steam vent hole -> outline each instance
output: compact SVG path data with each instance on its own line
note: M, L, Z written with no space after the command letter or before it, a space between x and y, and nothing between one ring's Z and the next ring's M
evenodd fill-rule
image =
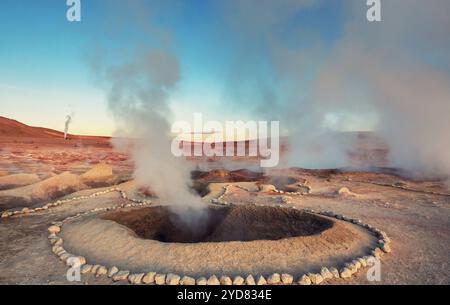
M240 206L236 205L227 207L209 207L200 215L180 215L173 213L168 207L153 207L137 210L112 212L102 218L114 221L129 228L141 238L155 240L166 243L230 242L235 241L276 240L293 237L315 235L333 226L332 220L297 210L273 207Z

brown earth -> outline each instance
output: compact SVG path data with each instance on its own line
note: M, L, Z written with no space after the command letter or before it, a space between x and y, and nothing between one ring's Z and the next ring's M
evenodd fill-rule
M334 280L326 283L336 284L450 284L450 192L446 181L409 179L399 170L378 168L376 172L357 172L341 170L313 170L295 169L273 170L262 176L259 172L243 170L236 173L216 168L214 172L204 171L193 178L202 186L205 204L223 193L223 186L232 185L223 200L242 206L275 206L280 205L282 194L258 191L257 185L269 177L288 177L311 187L311 193L303 196L291 196L291 205L301 209L329 210L356 218L379 228L387 233L392 241L392 252L382 259L382 280L378 283L368 282L364 272L349 280ZM257 268L263 273L273 271L273 262L277 263L279 269L296 273L302 272L304 266L316 267L314 261L320 261L320 242L311 243L319 248L313 249L309 264L291 252L289 238L280 240L248 241L266 243L264 252L255 246L242 251L242 242L236 241L225 243L235 245L227 251L220 246L221 242L208 243L208 252L192 251L192 246L200 247L205 243L188 244L163 243L159 241L141 238L132 230L115 222L102 219L106 214L99 213L85 218L63 228L68 249L85 255L90 262L123 264L123 268L148 267L144 259L152 259L152 267L168 271L170 266L181 272L189 266L193 269L188 274L196 274L201 271L222 269L234 273L255 270L255 254L262 263ZM13 124L9 131L5 128L0 139L0 176L4 177L3 185L9 185L5 191L18 192L23 188L29 188L29 194L35 193L33 185L43 185L42 182L66 172L80 177L99 163L111 166L115 180L106 180L105 185L118 184L131 196L139 196L137 187L131 182L119 184L131 180L133 164L127 155L113 150L108 139L100 137L81 137L66 141L45 132L37 136L19 126L17 133ZM47 238L47 227L54 221L59 221L70 215L100 207L125 203L116 192L104 196L73 202L28 216L17 216L0 220L0 284L69 284L65 278L66 266L52 253ZM96 191L94 185L87 185L84 180L82 189L67 189L60 193L43 192L30 206L42 206L50 197L61 198L89 194ZM31 204L25 200L0 192L0 202L7 200L13 209L20 209ZM328 254L343 251L340 258L335 257L333 263L339 262L357 248L339 249L339 239L333 236L334 248L330 245ZM111 284L111 280L101 277L83 276L81 284ZM14 185L10 176L17 174L31 174L35 178ZM205 258L203 269L195 269L195 260L203 254ZM356 196L340 196L337 191L345 186ZM334 227L319 234L292 238L317 238L339 226ZM215 259L223 251L228 254L220 265ZM155 253L146 250L150 246L159 246L166 245ZM369 155L378 153L376 146L370 154L360 153L358 158L363 159ZM129 243L136 243L137 247L127 252ZM335 233L353 230L353 225ZM167 205L155 198L155 205ZM140 210L126 209L132 215ZM109 176L107 171L100 171L103 177ZM281 240L285 245L278 247ZM280 187L286 182L280 181ZM247 191L237 186L244 186Z

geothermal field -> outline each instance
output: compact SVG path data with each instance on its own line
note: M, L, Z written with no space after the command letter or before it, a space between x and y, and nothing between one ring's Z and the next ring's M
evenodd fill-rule
M321 293L336 286L450 285L450 0L108 0L42 0L38 1L0 1L0 285L96 286L107 285L134 290L129 293L101 293L97 296L130 299L140 288L148 301L266 301L289 297L303 303L306 289L313 291L314 301L352 299L342 286L337 293ZM386 295L377 291L356 300L387 299ZM4 296L39 295L11 292L7 287ZM67 297L84 295L70 292Z
M0 183L0 284L75 284L221 285L400 284L448 284L450 277L448 265L450 249L449 219L450 192L444 180L408 178L403 172L390 168L372 167L370 171L354 171L347 169L308 170L299 168L283 168L259 171L247 167L227 169L226 163L191 158L191 181L189 190L179 190L175 182L165 186L173 195L161 196L152 189L152 184L141 188L135 177L135 162L125 153L114 150L110 138L69 136L65 141L63 134L52 130L30 127L9 119L1 118ZM359 152L375 162L381 162L383 149L375 149L366 143L366 150ZM79 268L81 280L68 282L68 274L74 266ZM189 205L190 200L199 201Z

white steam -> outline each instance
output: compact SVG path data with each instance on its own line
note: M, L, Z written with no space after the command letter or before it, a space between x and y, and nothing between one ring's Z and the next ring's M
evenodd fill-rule
M64 139L67 139L68 135L69 128L72 121L72 117L71 115L67 115L66 118L65 122L64 135Z
M333 127L342 126L346 129L372 129L389 144L389 165L413 171L422 175L443 176L450 175L450 57L450 41L448 37L450 2L446 0L395 0L383 1L381 23L369 23L366 19L366 1L350 0L341 2L344 26L332 43L322 38L323 32L300 26L293 19L302 20L297 16L313 14L315 9L325 9L331 2L322 0L286 1L281 5L276 1L249 2L243 1L228 1L223 10L230 16L227 20L238 39L236 50L236 66L232 73L230 87L239 92L235 96L241 99L238 103L247 102L239 88L246 84L257 83L260 89L250 95L257 103L260 116L270 119L280 119L281 126L289 129L293 150L291 164L306 167L331 167L348 165L347 149L350 143L345 143L333 133ZM263 78L261 69L271 74L272 78ZM245 69L240 67L245 63Z
M203 209L204 205L199 197L190 190L190 168L184 159L174 157L171 152L170 126L169 121L172 115L169 105L170 95L175 88L180 79L180 70L178 61L175 55L165 43L149 46L140 45L134 53L124 49L119 53L108 52L104 50L97 52L92 66L97 76L106 87L108 106L113 115L117 129L114 134L115 139L113 143L119 149L128 148L135 164L134 177L138 185L149 189L154 193L186 222L193 225L203 216ZM147 19L144 33L150 29ZM122 1L123 7L122 12L127 7ZM138 23L138 30L142 29ZM134 1L134 5L140 5ZM131 6L134 12L135 6Z

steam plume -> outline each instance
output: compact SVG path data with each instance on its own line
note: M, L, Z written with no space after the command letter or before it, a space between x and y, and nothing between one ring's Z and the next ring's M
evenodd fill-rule
M327 167L346 166L348 162L346 151L348 145L335 135L332 131L366 129L373 130L389 144L389 165L414 171L423 175L450 176L450 138L447 134L450 128L450 42L446 28L450 28L450 21L446 12L450 11L450 2L443 0L424 1L416 0L392 0L383 2L381 23L369 23L366 19L366 2L353 0L341 2L342 15L346 21L332 44L321 40L323 34L315 29L296 26L293 20L303 13L313 15L315 9L332 5L330 1L312 0L308 1L288 1L281 5L277 2L265 1L256 3L243 1L227 1L224 9L231 17L227 20L239 40L235 55L237 63L230 86L235 92L243 84L257 83L261 89L250 96L258 103L259 116L281 120L280 125L288 128L294 151L291 157L291 164L306 167ZM272 74L272 78L262 78L261 67ZM254 5L253 9L240 10L242 5ZM243 61L247 64L244 71L239 67ZM312 148L320 147L320 154Z
M72 122L72 118L71 115L67 115L66 117L64 133L64 139L67 140L69 127L71 122Z
M96 57L94 68L96 73L106 86L108 105L113 115L117 129L115 133L114 145L118 148L131 147L131 154L135 164L134 177L139 185L149 188L185 220L191 224L197 222L199 217L202 217L203 205L199 197L193 194L189 188L190 178L190 169L185 160L173 156L170 149L171 145L169 120L172 114L169 106L170 94L175 88L180 79L180 70L178 60L167 44L162 41L159 45L145 46L141 45L136 51L122 50L119 55L111 52L99 52Z

